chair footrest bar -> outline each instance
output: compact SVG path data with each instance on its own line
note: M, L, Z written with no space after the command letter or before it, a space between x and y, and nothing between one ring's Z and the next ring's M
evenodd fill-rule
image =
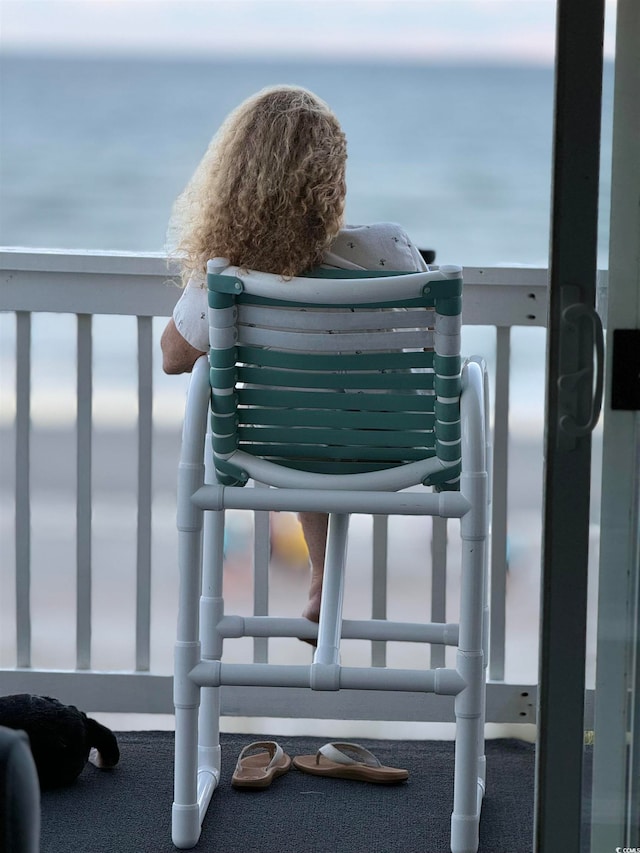
M464 496L456 492L427 493L415 492L368 492L352 490L272 489L259 489L213 485L204 485L192 494L191 500L199 508L205 510L240 509L288 511L305 511L399 515L427 515L461 519L469 510L471 505Z
M370 620L342 620L342 639L375 640L441 644L453 646L458 645L459 629L458 623L408 623L396 622L380 619ZM227 615L216 625L220 635L229 639L245 637L292 637L308 639L317 638L317 625L301 617L291 618L260 616L250 617Z
M431 693L455 696L467 685L456 669L441 668L432 670L387 669L378 667L341 667L336 664L338 689L375 690L388 690ZM223 664L219 662L202 662L196 665L189 676L197 685L213 687L222 686L311 687L313 665L237 664Z
M376 690L388 690L431 693L454 696L461 692L466 685L463 679L456 670L442 668L431 670L412 670L356 667L354 668L340 667L340 687L349 689Z

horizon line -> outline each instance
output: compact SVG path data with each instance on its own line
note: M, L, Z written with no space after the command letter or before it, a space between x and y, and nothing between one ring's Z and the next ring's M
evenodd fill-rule
M457 55L439 53L431 56L410 53L400 57L389 54L354 54L295 52L278 52L268 51L243 55L236 52L216 51L214 56L202 51L163 50L150 48L134 49L129 47L105 46L95 47L90 50L81 46L33 45L15 45L9 46L5 45L0 55L0 60L17 58L28 59L62 59L92 61L111 60L159 61L193 63L220 63L287 64L291 63L333 65L425 66L442 67L513 67L553 69L556 57L507 54L492 54L480 52L474 56L464 52ZM605 57L605 63L613 62L613 58Z

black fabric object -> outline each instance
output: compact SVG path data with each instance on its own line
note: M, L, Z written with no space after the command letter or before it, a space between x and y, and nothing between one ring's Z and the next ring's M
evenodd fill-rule
M116 738L111 731L71 705L65 705L55 698L26 694L15 694L0 697L0 725L25 732L28 736L40 783L42 789L71 784L83 770L92 748L97 749L102 767L113 767L118 762L119 752Z
M23 732L0 726L0 853L38 853L40 837L40 791L37 773L31 752L27 735Z
M221 784L213 795L196 850L223 853L413 853L448 853L453 791L454 744L448 741L399 741L355 740L373 752L382 763L409 769L409 781L392 786L310 776L293 768L262 791L232 789L230 779L240 750L253 740L275 739L290 756L313 753L330 738L222 734L221 738L223 759ZM89 764L72 787L48 791L42 794L42 853L173 853L170 824L173 795L173 732L120 732L121 763L110 774L101 773ZM480 853L528 853L532 850L534 774L534 746L514 739L487 740L487 787L480 828Z

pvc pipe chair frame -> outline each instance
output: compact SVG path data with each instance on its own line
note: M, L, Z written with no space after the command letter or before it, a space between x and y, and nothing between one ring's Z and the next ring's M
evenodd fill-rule
M223 685L301 687L326 691L346 689L432 692L455 697L456 739L451 844L452 853L477 853L480 811L485 785L484 728L487 633L487 566L489 481L487 419L487 373L482 359L469 359L460 371L459 350L460 298L451 296L449 282L461 287L461 268L376 278L373 272L352 279L345 271L337 281L317 277L286 280L258 273L244 274L219 259L209 263L211 355L196 362L188 393L178 480L179 604L174 681L176 725L173 842L180 849L196 845L208 805L220 778L220 691ZM458 625L401 623L382 620L342 620L348 520L353 512L460 518L461 531L460 619ZM330 518L319 626L303 618L225 616L222 589L224 509L267 509L329 512ZM434 642L457 646L456 667L424 670L340 666L340 640L351 638ZM317 648L311 665L229 664L222 661L224 638L247 636L316 637ZM331 410L336 400L339 411L307 414L295 403L308 400L294 388L307 340L311 343L318 388L305 388ZM284 386L273 391L275 413L266 411L267 425L255 427L262 374L269 389L282 371ZM380 342L399 355L397 371L381 368ZM427 372L403 365L428 361L424 349L433 347L434 366ZM260 372L235 363L250 356L268 363ZM370 415L360 418L350 395L354 388ZM358 310L366 313L364 336L355 343ZM288 440L295 428L303 438L288 459L280 459L297 440ZM397 383L400 415L389 412ZM434 485L437 491L401 491L421 484ZM410 396L417 411L407 415L400 410ZM213 438L207 442L207 422L211 401ZM271 488L243 488L250 477ZM416 316L431 324L434 332L416 326ZM272 348L286 341L283 359ZM336 334L328 334L327 321L340 327ZM363 365L370 367L363 389ZM313 448L308 434L321 437ZM406 313L386 310L407 305ZM432 314L425 310L425 299L433 305ZM274 311L284 316L273 324Z

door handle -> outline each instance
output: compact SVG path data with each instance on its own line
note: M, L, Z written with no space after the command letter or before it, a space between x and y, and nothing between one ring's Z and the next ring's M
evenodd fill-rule
M566 449L575 445L575 439L581 438L592 432L598 422L602 405L604 382L604 334L601 320L594 308L581 302L572 302L562 309L563 333L570 343L564 347L566 358L562 362L567 371L560 374L558 381L561 402L558 424L559 432L563 437L563 443ZM579 421L574 412L584 410L578 403L584 393L589 393L591 397L589 412L585 419ZM580 364L581 353L589 353L589 363ZM576 288L567 287L574 297ZM584 335L589 335L588 340L584 340Z

